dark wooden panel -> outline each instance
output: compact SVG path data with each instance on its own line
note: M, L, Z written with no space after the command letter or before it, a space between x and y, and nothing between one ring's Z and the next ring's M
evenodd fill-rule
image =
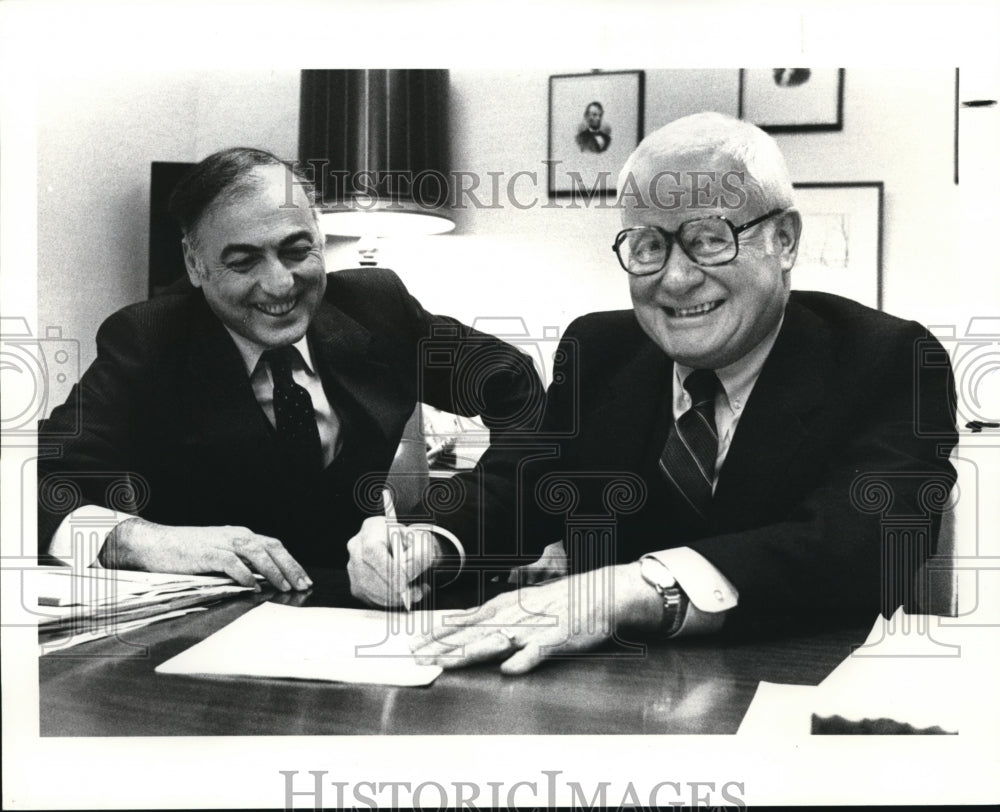
M149 265L149 296L152 297L161 293L172 285L185 277L186 273L181 244L182 235L180 228L168 211L169 198L178 181L195 164L191 163L153 161L151 165Z

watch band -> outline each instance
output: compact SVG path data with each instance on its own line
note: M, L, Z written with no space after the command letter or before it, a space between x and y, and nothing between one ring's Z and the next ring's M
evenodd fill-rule
M679 585L659 590L664 604L664 618L665 636L670 637L674 636L680 629L687 613L688 601L687 597Z
M676 634L682 626L687 613L689 600L666 566L653 555L645 555L640 560L640 572L645 581L656 589L663 603L663 617L661 621L665 636L670 637ZM646 560L654 562L662 571L663 577L656 577L648 573L643 565Z

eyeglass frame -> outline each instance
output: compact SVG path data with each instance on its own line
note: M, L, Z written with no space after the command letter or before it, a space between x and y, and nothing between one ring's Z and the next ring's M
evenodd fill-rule
M735 226L729 219L721 215L714 215L688 220L681 224L677 230L670 232L657 225L636 226L624 229L617 234L612 248L623 270L630 275L639 277L648 276L658 273L666 267L675 245L680 245L681 249L690 260L701 267L720 267L735 261L739 255L739 234L779 214L787 212L789 208L777 208L740 226ZM719 263L707 264L692 257L677 236L685 225L706 220L721 220L728 226L732 235L736 253L732 257ZM662 265L655 270L636 272L626 267L619 250L621 245L630 233L649 228L658 231L669 243Z

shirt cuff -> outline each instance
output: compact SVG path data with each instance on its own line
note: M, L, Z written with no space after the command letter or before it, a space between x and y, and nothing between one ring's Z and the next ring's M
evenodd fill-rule
M454 566L452 562L457 555L458 560L457 566L454 570L454 575L446 582L437 586L445 586L455 581L460 575L464 568L466 560L466 555L464 547L456 535L450 531L437 525L426 525L425 527L438 539L449 562L449 570ZM453 553L448 556L447 551L449 547L453 549Z
M94 568L103 568L98 560L108 535L120 523L137 516L91 504L82 506L67 514L53 535L49 548L49 555L72 567L79 569Z
M683 621L675 636L712 633L721 629L726 612L736 606L738 601L738 591L719 570L700 554L689 547L679 547L647 554L661 562L676 579L678 585L689 599L688 608Z

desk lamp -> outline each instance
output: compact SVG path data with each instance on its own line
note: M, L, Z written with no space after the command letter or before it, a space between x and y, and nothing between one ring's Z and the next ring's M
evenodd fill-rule
M299 144L300 165L313 167L322 227L327 235L357 237L362 266L374 266L378 237L441 234L452 230L455 224L449 216L450 188L447 170L448 148L448 71L444 70L306 70L302 72Z

